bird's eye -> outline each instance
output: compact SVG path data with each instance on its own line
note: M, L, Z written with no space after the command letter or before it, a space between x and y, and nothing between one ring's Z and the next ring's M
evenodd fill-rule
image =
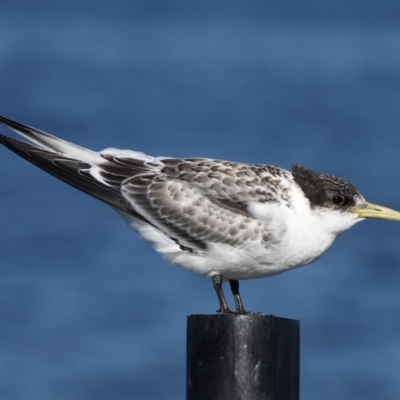
M333 203L337 205L344 204L345 204L347 199L344 197L340 195L337 195L332 198Z

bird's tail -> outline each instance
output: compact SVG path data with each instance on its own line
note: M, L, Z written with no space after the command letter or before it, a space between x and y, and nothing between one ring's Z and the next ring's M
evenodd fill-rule
M13 139L0 134L0 143L31 163L68 184L106 203L119 210L137 217L136 213L121 194L120 185L122 181L135 173L126 166L112 164L114 171L113 179L109 182L98 178L99 173L97 169L109 163L101 154L68 142L34 128L16 122L0 116L0 122L29 140L33 144Z
M11 120L4 117L0 116L0 122L15 132L24 137L34 144L38 146L40 149L59 154L67 157L85 162L92 162L99 159L99 154L90 150L56 137L40 130Z

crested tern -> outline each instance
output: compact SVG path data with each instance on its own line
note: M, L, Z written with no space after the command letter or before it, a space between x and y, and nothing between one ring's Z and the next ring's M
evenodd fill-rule
M35 165L70 185L106 203L116 210L143 239L152 243L156 251L173 264L188 270L211 278L219 301L219 313L230 313L222 288L222 280L229 280L238 314L246 313L239 292L239 280L262 278L280 273L311 263L317 259L330 247L337 236L362 220L372 218L400 221L399 212L366 201L354 185L343 179L332 175L315 172L300 165L293 165L291 172L274 166L226 161L203 158L181 158L153 157L140 152L110 148L97 152L76 145L29 126L1 117L0 122L30 141L31 145L0 134L0 143Z

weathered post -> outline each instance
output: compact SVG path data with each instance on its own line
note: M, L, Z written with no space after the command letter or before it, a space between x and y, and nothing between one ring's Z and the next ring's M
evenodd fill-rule
M187 400L299 400L299 321L260 314L239 315L235 314L220 314L218 315L193 315L188 317L187 332Z

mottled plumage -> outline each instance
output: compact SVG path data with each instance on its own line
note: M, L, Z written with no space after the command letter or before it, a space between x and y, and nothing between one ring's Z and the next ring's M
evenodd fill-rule
M230 281L238 313L245 312L239 295L238 280L269 276L313 262L324 253L338 235L362 219L369 217L399 220L400 213L367 203L356 188L348 182L332 175L321 174L297 165L290 172L273 166L197 158L180 159L149 156L139 152L109 148L98 153L67 142L38 130L1 117L1 122L33 143L29 144L0 135L1 143L32 163L67 183L110 205L120 213L132 228L148 241L170 262L196 273L211 277L219 299L221 312L229 312L221 287L222 278Z

